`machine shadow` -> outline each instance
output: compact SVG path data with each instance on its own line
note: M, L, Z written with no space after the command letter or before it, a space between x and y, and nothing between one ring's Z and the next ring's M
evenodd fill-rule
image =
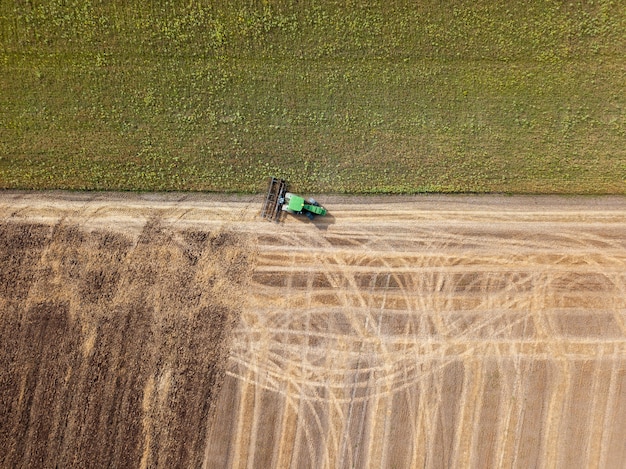
M320 230L327 230L329 226L335 224L336 218L329 212L324 216L316 216L311 220L305 216L294 216L294 219L298 220L300 223L314 226Z
M316 217L310 222L317 228L321 230L326 230L332 225L336 223L336 219L329 211L325 216L321 217Z

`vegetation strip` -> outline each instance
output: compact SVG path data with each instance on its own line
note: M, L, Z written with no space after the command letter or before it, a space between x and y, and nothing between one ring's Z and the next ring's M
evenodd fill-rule
M304 4L287 1L262 2L222 1L93 2L52 0L44 2L3 2L0 14L0 188L119 190L177 190L262 192L268 175L287 178L298 192L389 193L443 192L626 193L626 12L619 2L608 0L564 3L540 0L529 2L456 1L443 8L438 2L380 1L341 3L324 0Z

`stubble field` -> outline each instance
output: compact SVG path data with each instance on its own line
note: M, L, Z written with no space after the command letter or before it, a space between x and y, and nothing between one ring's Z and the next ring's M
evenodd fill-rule
M26 443L54 454L69 454L103 425L111 432L110 452L120 451L122 435L138 437L135 456L127 458L131 466L141 465L147 428L158 428L165 445L154 446L155 465L164 466L181 454L190 455L181 466L240 467L620 467L626 455L626 209L624 198L458 197L416 197L376 199L323 198L331 216L311 223L288 218L280 225L259 221L257 199L184 196L4 193L0 202L2 226L69 226L86 234L83 249L102 253L95 240L103 228L133 246L155 226L177 240L180 233L228 233L230 252L207 241L197 268L183 262L144 287L159 299L169 291L202 293L207 305L227 303L236 325L224 328L223 341L208 338L220 326L213 313L196 314L185 296L168 313L174 322L189 314L198 320L181 349L201 362L196 369L180 359L169 368L180 382L178 406L172 406L165 389L152 424L127 429L106 422L124 415L111 396L135 396L141 403L153 396L144 385L160 371L132 372L133 380L112 382L123 373L113 360L108 369L109 384L92 393L84 383L93 367L86 360L82 377L61 385L70 412L58 404L47 428L37 424L38 406L65 400L45 397L48 388L44 372L3 370L3 395L15 427L24 431L2 435L12 448ZM56 363L60 353L52 343L29 350L25 335L10 333L9 324L34 329L43 344L50 334L43 311L35 308L44 285L40 279L30 286L24 300L2 299L2 337L13 337L13 362L27 368L34 359L51 366L58 384L68 371ZM56 323L76 331L74 339L64 338L65 356L85 356L87 317L135 317L110 307L101 311L88 304L89 290L80 293L77 282L56 273L59 293L68 287L85 305ZM69 423L63 431L75 438L53 444L57 422L94 399L102 399L102 408L78 430ZM221 282L172 287L169 282L187 275L197 279L218 265ZM98 335L94 343L115 355L125 334L112 327L113 336ZM156 357L161 347L134 349L141 341L129 340L126 355ZM35 258L36 272L56 263L48 253ZM160 316L147 314L145 329L155 328ZM3 455L3 461L19 461L18 449ZM228 269L244 256L247 270ZM60 262L69 251L47 249ZM177 447L190 437L194 442L184 454ZM140 263L159 262L150 255L134 257ZM196 377L215 368L217 379ZM122 297L126 284L120 283L115 297ZM22 404L21 394L35 396ZM175 251L180 244L164 243Z

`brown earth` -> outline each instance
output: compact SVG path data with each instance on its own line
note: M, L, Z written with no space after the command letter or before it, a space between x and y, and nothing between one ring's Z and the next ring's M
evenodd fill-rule
M0 225L0 412L0 466L8 468L65 467L89 468L112 467L198 467L202 463L209 410L213 397L221 384L227 355L227 338L240 312L240 302L236 301L234 286L245 281L248 268L247 251L241 248L241 238L234 234L192 230L177 231L160 226L157 221L148 222L136 238L111 231L86 231L71 223L46 224L8 221Z
M0 215L9 229L23 230L12 238L31 239L25 249L7 249L1 265L13 266L2 280L2 342L10 344L2 353L2 409L11 430L2 432L3 463L25 467L37 457L64 463L82 457L77 463L194 467L622 467L626 456L626 214L626 198L433 196L390 198L321 197L331 215L314 223L288 218L278 225L258 220L260 198L189 195L43 194L9 192L0 194ZM186 254L190 244L180 233L223 233L232 246L230 252L210 242L200 243L204 264L195 267ZM230 321L241 311L236 328L220 332L220 323L185 296L190 271L208 309L221 305ZM125 273L140 238L148 241L132 266L148 264L147 275ZM103 288L105 274L87 274L104 265L106 272L124 272L115 287ZM178 400L171 398L162 376L176 377ZM74 233L82 233L78 258L69 247ZM71 277L74 263L65 259L75 259L83 274L79 281ZM116 241L114 249L103 249L103 232ZM219 269L219 281L209 282L204 270ZM80 454L96 438L90 460ZM172 326L163 332L163 310ZM27 269L41 276L29 284ZM163 354L176 357L160 368ZM133 331L129 342L119 328ZM89 384L94 373L102 384ZM162 271L157 282L145 280ZM212 332L222 340L206 340ZM187 364L191 356L202 363Z

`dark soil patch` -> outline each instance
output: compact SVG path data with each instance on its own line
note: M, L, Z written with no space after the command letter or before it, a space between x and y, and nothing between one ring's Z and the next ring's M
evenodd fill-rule
M4 223L0 225L0 418L0 467L14 468L57 467L200 467L203 458L208 416L221 381L229 344L229 335L242 307L239 294L251 271L245 240L233 233L183 232L165 228L157 221L151 221L136 240L113 232L86 232L75 226Z

